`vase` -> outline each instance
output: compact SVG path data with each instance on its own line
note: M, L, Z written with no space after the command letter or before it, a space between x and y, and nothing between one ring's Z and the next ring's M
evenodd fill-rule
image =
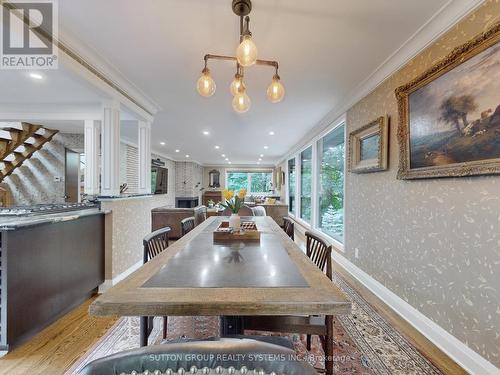
M229 221L229 227L233 228L234 229L239 230L241 226L241 219L239 215L234 213L230 216Z

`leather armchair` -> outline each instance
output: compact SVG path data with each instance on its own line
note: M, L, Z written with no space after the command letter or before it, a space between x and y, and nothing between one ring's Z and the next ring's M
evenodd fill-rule
M304 361L298 361L293 350L280 346L250 339L223 338L210 341L198 341L155 345L122 352L91 362L78 375L110 375L129 374L133 372L142 373L147 370L152 374L176 374L193 372L193 366L200 370L196 373L210 374L221 373L248 374L254 370L262 370L264 374L309 375L317 374L314 368Z
M182 236L181 223L182 220L189 217L195 217L195 225L198 225L206 219L206 214L207 210L205 206L200 206L193 208L172 208L164 206L152 209L151 213L152 215L152 231L154 231L166 227L170 227L171 231L169 234L169 238L178 239Z

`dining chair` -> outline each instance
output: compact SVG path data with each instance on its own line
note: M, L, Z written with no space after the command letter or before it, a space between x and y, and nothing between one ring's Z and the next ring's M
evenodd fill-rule
M299 360L293 350L285 347L251 339L226 338L199 341L187 341L162 344L119 352L93 361L87 364L77 375L115 375L146 374L146 369L148 374L259 374L268 375L275 374L298 375L317 375L316 371L307 361Z
M155 231L144 237L143 242L144 249L143 258L143 263L145 264L165 250L169 245L169 233L172 229L169 227L165 227ZM141 343L147 343L147 339L153 328L153 317L141 317L142 323L144 326L141 332ZM168 317L164 316L163 319L163 338L166 339L167 333L167 329Z
M293 240L294 240L294 223L291 219L287 217L283 217L283 229L288 236Z
M181 229L182 237L194 229L195 225L195 217L190 217L183 219L181 222Z
M273 332L289 332L303 334L307 334L307 350L311 351L311 341L312 335L318 335L325 353L325 367L327 375L333 375L333 316L318 316L246 316L242 318L243 326L244 330L264 331ZM306 254L313 263L321 270L326 273L327 277L332 281L332 263L331 259L332 247L324 239L309 231L306 231Z
M207 207L204 205L203 205L196 207L194 210L194 214L193 214L195 221L195 226L196 226L204 222L207 218Z
M254 216L267 216L266 209L262 206L256 206L251 208Z
M246 205L244 205L239 209L238 214L240 216L255 216L254 213L250 207ZM228 208L227 208L222 212L222 216L230 216L232 213L230 209Z

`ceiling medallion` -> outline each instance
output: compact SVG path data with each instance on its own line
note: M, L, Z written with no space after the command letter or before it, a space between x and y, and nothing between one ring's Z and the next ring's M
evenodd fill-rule
M253 65L261 65L274 67L275 71L272 81L267 90L267 97L273 103L278 103L283 99L285 91L278 74L278 61L261 60L257 58L258 52L257 48L252 39L252 34L249 29L249 25L250 19L248 15L252 9L252 5L251 0L232 0L232 6L233 12L240 17L240 43L236 51L236 56L231 56L208 54L204 55L204 67L202 74L197 83L197 89L200 95L204 97L210 97L216 92L216 85L211 75L207 65L209 59L218 60L236 61L236 74L230 86L230 91L233 96L232 105L234 110L239 113L244 113L248 111L252 102L246 92L246 85L244 81L244 69Z

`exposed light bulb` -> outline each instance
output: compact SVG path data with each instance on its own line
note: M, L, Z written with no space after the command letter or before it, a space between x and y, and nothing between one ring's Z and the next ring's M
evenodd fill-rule
M285 94L285 90L283 85L282 85L280 81L280 78L277 74L273 76L272 82L269 86L267 90L267 96L269 100L273 103L277 103L283 100L283 98Z
M243 40L238 47L236 52L236 56L239 64L245 67L251 66L256 63L258 52L257 48L250 35L244 35Z
M240 92L236 95L234 97L232 101L232 105L234 110L239 113L244 113L248 111L251 105L251 101L249 97L246 93L245 91L241 92Z
M230 91L233 96L237 95L240 92L245 90L247 88L246 87L243 81L243 77L241 75L237 74L236 74L230 86Z
M197 90L200 95L204 97L209 97L213 95L215 93L216 87L215 81L211 77L209 69L205 68L204 68L202 72L202 76L198 79L197 84Z

